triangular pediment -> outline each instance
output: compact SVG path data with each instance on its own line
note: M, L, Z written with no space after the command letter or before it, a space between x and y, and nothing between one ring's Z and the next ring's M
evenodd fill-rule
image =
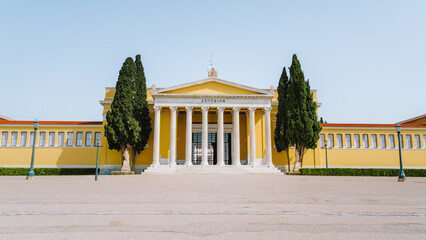
M252 95L257 96L261 95L268 96L275 95L272 92L243 85L231 82L217 78L208 78L202 80L179 85L167 88L152 92L153 95Z

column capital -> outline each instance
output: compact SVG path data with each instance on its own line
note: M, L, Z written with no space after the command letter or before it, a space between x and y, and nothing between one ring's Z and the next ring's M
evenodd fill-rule
M189 112L193 110L193 107L191 106L186 106L185 108L187 112Z
M242 107L234 107L232 108L234 112L239 112L241 108Z
M225 109L225 107L217 107L217 111L219 112L223 112Z
M162 107L160 106L155 106L153 107L155 111L161 111Z
M209 109L210 108L206 106L202 106L201 108L203 112L207 112Z
M171 106L169 107L171 111L176 111L178 107L176 106Z
M257 108L255 107L248 107L248 110L251 112L255 111Z
M272 109L272 107L265 107L264 109L265 113L267 113L271 111Z

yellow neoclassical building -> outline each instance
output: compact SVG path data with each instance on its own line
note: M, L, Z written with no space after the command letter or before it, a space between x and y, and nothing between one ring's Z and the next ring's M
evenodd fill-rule
M221 172L228 173L257 173L280 174L279 169L286 169L287 159L285 152L277 153L274 141L275 119L277 108L277 93L274 88L260 89L218 78L213 68L209 73L208 78L165 88L157 88L153 86L147 91L147 99L150 110L152 131L148 143L136 160L136 172L157 173ZM105 116L114 98L115 88L106 87L105 98L99 102L103 107L103 122L42 121L35 137L32 121L17 121L0 117L0 167L28 167L30 163L32 142L36 141L35 167L86 168L94 168L96 159L96 142L100 142L102 146L99 151L99 160L101 172L106 174L122 168L121 153L107 148L107 141L104 135ZM305 154L303 167L325 167L327 162L329 167L348 167L363 168L367 167L392 168L399 168L398 142L394 124L329 124L322 124L323 129L316 149L310 150ZM426 168L426 114L421 116L401 122L402 128L403 160L405 168ZM290 148L290 161L292 166L294 161L294 148ZM317 100L317 92L312 90L313 97L319 107Z

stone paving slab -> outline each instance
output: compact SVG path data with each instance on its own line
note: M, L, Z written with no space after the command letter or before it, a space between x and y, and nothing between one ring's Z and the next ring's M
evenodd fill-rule
M99 176L99 181L95 182L93 176L43 176L27 182L24 177L0 177L0 239L184 239L342 239L426 239L426 178L410 178L404 183L398 183L395 177L351 177L244 175L135 175L133 176Z

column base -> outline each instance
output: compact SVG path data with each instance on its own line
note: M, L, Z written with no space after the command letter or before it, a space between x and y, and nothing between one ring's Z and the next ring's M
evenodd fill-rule
M133 175L136 173L133 171L111 171L111 175Z

